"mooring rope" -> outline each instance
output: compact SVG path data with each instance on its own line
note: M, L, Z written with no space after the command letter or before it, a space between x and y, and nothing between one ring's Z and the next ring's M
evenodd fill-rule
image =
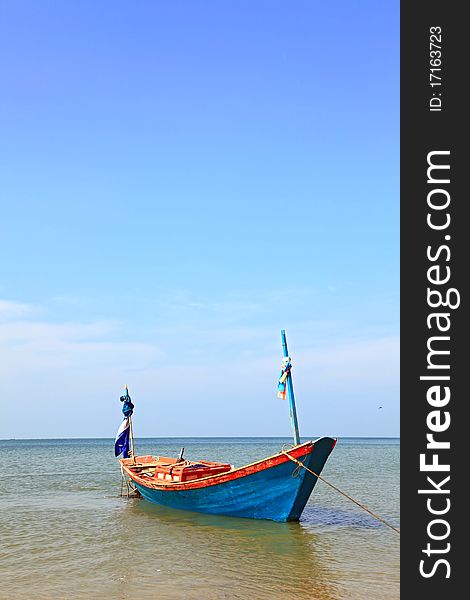
M371 511L364 505L347 494L328 481L324 478L313 471L309 468L305 466L302 462L293 457L286 451L282 449L282 453L286 455L286 456L300 467L302 467L335 490L348 499L364 510L372 516L383 523L390 528L400 535L400 530L389 523Z

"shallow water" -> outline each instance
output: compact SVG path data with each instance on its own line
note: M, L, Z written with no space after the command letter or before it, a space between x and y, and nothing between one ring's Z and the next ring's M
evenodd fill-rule
M113 454L113 440L0 440L0 599L73 599L77 598L130 599L301 599L395 599L399 597L399 536L319 481L299 523L280 523L206 515L163 508L144 501L119 497L121 481L119 465ZM399 527L399 441L395 439L339 439L322 474L382 517ZM290 440L278 438L237 439L206 438L167 439L137 439L136 452L175 456L184 445L186 458L224 461L239 466L275 453Z

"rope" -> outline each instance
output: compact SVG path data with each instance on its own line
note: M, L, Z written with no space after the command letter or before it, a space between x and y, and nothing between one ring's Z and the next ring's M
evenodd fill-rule
M293 457L284 450L281 452L286 455L288 458L298 465L298 468L302 467L345 497L354 503L375 518L380 521L400 535L400 530L389 523L371 511L365 506L358 501L354 499L321 476L316 473L307 467L300 461Z
M121 482L120 495L122 498L123 494L123 487L125 480L123 468L121 463Z

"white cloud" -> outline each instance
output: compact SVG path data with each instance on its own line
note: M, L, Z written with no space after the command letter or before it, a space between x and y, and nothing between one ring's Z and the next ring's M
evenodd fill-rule
M23 318L28 316L32 314L36 311L35 307L29 304L19 302L3 300L0 299L0 321L2 320L14 318Z

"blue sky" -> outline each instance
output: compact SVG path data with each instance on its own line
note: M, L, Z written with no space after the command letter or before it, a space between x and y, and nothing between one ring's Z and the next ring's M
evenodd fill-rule
M223 2L68 2L3 1L0 10L0 193L2 234L0 240L0 372L4 407L0 437L74 437L113 436L119 424L121 387L127 382L136 405L136 435L290 435L288 408L275 394L281 355L279 329L286 328L291 351L301 435L399 435L398 355L399 331L399 12L398 2L237 1Z

